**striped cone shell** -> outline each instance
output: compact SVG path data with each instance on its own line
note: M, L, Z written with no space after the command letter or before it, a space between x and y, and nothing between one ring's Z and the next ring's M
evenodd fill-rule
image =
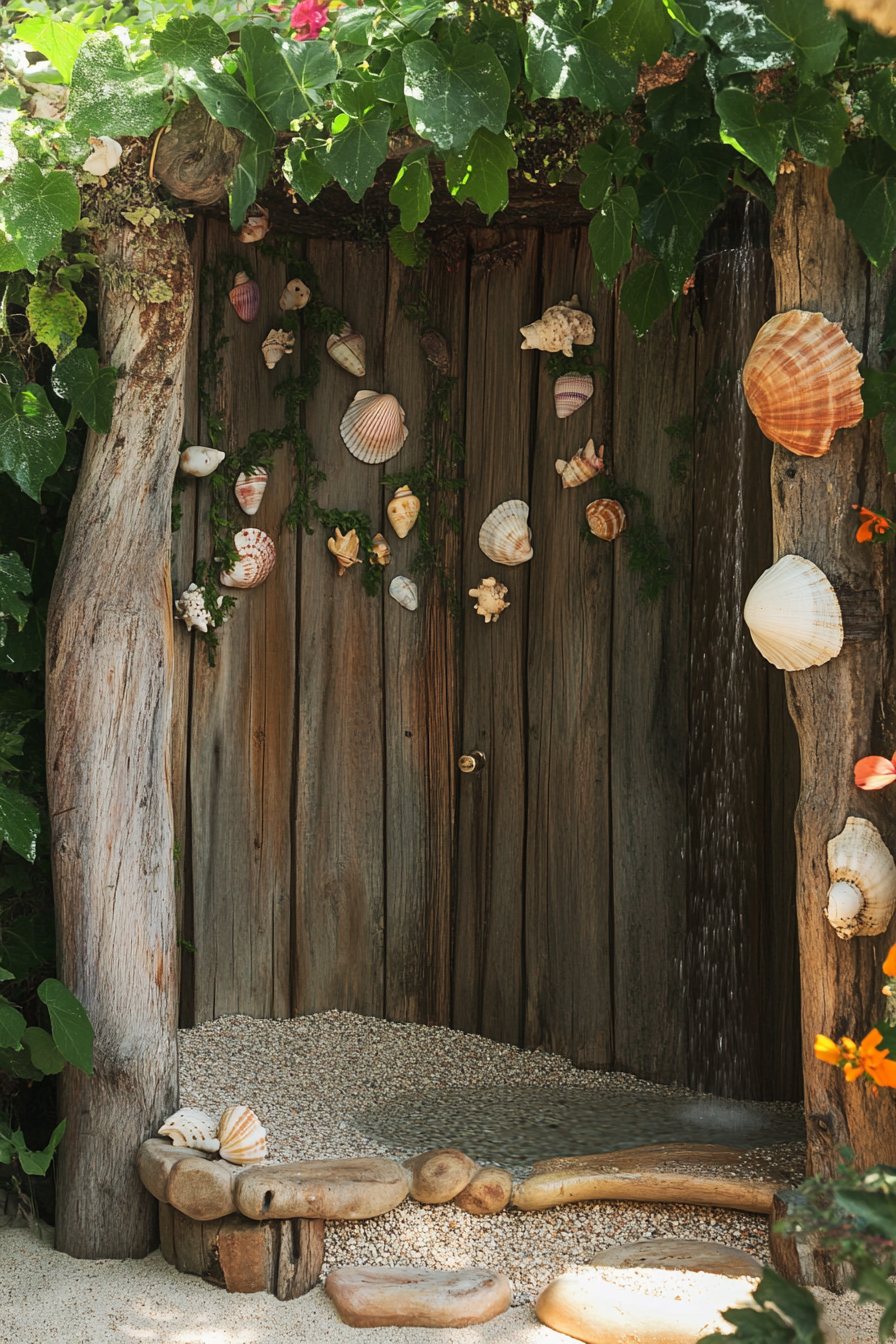
M364 336L354 330L346 323L339 335L329 335L325 346L331 358L346 371L357 377L363 377L366 371L365 361L366 345Z
M807 558L790 554L782 557L761 575L748 594L744 609L744 618L754 643L763 657L780 669L794 671L825 664L841 652L844 636L842 614L838 598L826 575Z
M248 528L236 533L233 543L240 557L230 571L221 571L220 580L224 586L243 589L253 588L261 584L273 569L276 559L276 550L272 539L264 532L255 528Z
M554 387L555 412L558 418L563 419L569 417L592 397L594 389L593 378L589 375L570 374L557 377Z
M480 528L479 537L479 547L490 560L509 566L515 566L530 560L534 553L531 543L531 530L528 526L529 505L520 500L510 500L498 505L487 517Z
M615 540L626 527L626 516L622 505L615 499L599 498L586 507L586 518L590 530L596 537L609 541Z
M253 1111L244 1104L226 1108L219 1121L218 1134L220 1142L220 1156L225 1160L234 1164L243 1165L264 1161L267 1155L266 1132Z
M342 419L340 433L349 451L360 461L371 464L380 464L386 462L400 451L408 435L404 412L394 395L366 390L357 393Z
M254 279L250 279L245 272L241 271L235 277L234 287L230 290L229 299L234 309L241 320L246 323L252 322L258 314L260 303L260 292L258 284Z
M238 476L234 488L234 493L241 509L245 514L252 516L257 513L268 481L268 474L265 468L258 468L256 472L248 476L241 472Z
M835 430L856 425L863 418L862 379L856 368L862 356L846 339L839 324L828 321L822 314L796 310L772 317L759 331L744 367L742 377L745 397L766 437L797 454L818 457L829 451Z

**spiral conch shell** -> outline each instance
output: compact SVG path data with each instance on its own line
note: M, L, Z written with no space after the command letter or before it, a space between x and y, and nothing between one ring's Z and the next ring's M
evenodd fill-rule
M264 468L259 466L250 476L240 471L234 487L234 494L241 509L247 516L253 516L258 512L268 481L268 471Z
M220 450L199 445L193 445L184 450L180 456L180 468L185 474L200 478L207 476L213 473L224 459L226 454Z
M408 436L404 411L393 394L362 390L355 395L340 424L340 433L347 448L358 460L371 464L384 463L399 452Z
M246 323L250 323L258 314L260 303L260 290L256 281L248 276L246 272L240 270L235 276L234 285L229 294L230 302L240 319Z
M175 603L177 618L183 620L188 630L196 629L207 633L209 621L214 619L206 607L203 593L195 583L191 583ZM219 609L223 604L223 597L219 597L216 602Z
M351 566L361 563L358 558L360 543L354 528L344 535L337 526L335 538L328 539L327 546L336 559L339 567L337 577L341 577Z
M586 518L590 531L598 538L609 541L615 540L625 528L627 520L623 506L618 501L608 498L599 498L588 505L586 509Z
M276 559L276 551L274 543L268 534L256 528L246 528L237 533L233 539L233 544L239 556L238 560L229 571L221 571L220 580L224 586L243 589L253 588L261 584L273 569Z
M555 469L562 479L563 488L573 488L588 481L598 474L606 470L603 458L604 448L603 444L596 455L593 439L589 439L584 448L567 462L559 458L555 463Z
M179 1110L167 1119L158 1131L160 1135L170 1138L175 1147L184 1147L211 1153L219 1152L220 1142L218 1137L219 1127L208 1115L198 1109L189 1107Z
M886 931L896 909L896 863L875 826L865 819L849 817L842 832L827 843L827 860L831 879L826 914L838 937L845 940L857 936L875 936Z
M218 1132L220 1143L220 1156L225 1160L237 1165L244 1165L264 1161L267 1155L266 1132L255 1114L248 1106L238 1105L226 1108L219 1121Z
M581 310L577 294L570 299L548 308L540 319L519 329L524 338L521 349L536 349L549 352L561 351L570 358L573 353L572 344L591 345L594 339L593 319Z
M261 206L255 205L248 214L238 234L239 241L243 243L256 243L262 240L269 230L270 226L268 210Z
M413 494L409 486L405 485L397 489L392 499L387 506L387 515L392 526L399 538L406 537L415 524L421 508L420 500Z
M294 334L283 330L271 329L262 344L262 351L267 369L273 369L284 355L292 353L295 339Z
M587 402L593 394L594 388L593 380L590 375L570 374L560 376L555 380L554 391L555 412L558 419L566 419Z
M508 590L506 585L500 583L493 577L482 579L478 588L470 589L469 596L477 599L474 609L477 614L483 617L486 624L496 622L503 611L508 608L510 604L503 600Z
M843 644L843 623L839 602L832 586L822 571L810 561L798 555L785 555L759 577L747 597L744 609L744 618L754 643L763 657L780 669L794 671L824 664L839 654Z
M765 436L796 453L816 457L828 452L836 429L857 425L863 416L862 379L857 370L862 355L846 339L839 324L828 321L822 314L795 310L772 317L758 332L744 367L742 377L745 397Z
M365 361L366 343L363 336L346 324L339 335L329 335L325 346L331 358L346 371L357 377L363 377L366 371Z
M384 567L389 564L391 557L391 549L386 539L381 533L377 533L372 540L372 553L369 557L369 563L372 565L378 565Z
M88 141L94 148L90 155L85 159L82 165L83 170L97 177L104 176L117 166L122 156L122 147L120 143L108 136L95 137L91 136Z
M487 517L481 526L478 539L480 548L487 557L497 563L513 566L529 561L534 553L531 543L531 530L528 526L529 505L520 500L510 500L498 505Z
M296 278L288 282L281 294L279 301L280 308L284 311L290 311L304 308L310 300L311 291L300 279Z

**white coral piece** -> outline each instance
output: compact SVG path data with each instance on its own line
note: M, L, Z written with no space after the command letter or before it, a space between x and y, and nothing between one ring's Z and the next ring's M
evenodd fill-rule
M197 629L203 632L208 632L208 622L214 618L207 610L202 591L192 582L175 603L177 618L183 620L188 630ZM223 597L218 597L217 603L219 609L223 603Z

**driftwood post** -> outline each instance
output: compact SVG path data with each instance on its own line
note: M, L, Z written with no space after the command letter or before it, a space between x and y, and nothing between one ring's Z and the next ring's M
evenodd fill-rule
M111 432L89 435L51 599L47 632L47 765L60 977L82 1001L96 1030L93 1077L67 1067L60 1078L60 1103L69 1126L60 1151L56 1245L60 1250L85 1259L143 1257L159 1243L155 1202L137 1178L134 1154L177 1101L175 907L172 822L167 757L171 709L172 607L169 572L171 492L182 428L185 345L192 316L192 269L182 227L170 224L155 235L123 228L109 239L99 310L102 361L121 367ZM145 286L167 281L173 297L165 303L146 302Z
M837 434L831 452L817 460L775 447L771 476L776 559L789 552L809 558L825 572L840 595L846 638L841 655L823 666L786 674L789 709L797 729L801 751L801 792L795 819L798 870L797 899L801 973L804 1077L810 1163L813 1173L834 1175L842 1146L852 1147L859 1167L896 1162L896 1107L889 1092L876 1097L866 1085L846 1082L842 1073L814 1058L815 1033L860 1038L883 1014L880 967L896 929L875 938L838 939L824 914L829 880L825 848L851 815L869 819L896 853L896 825L891 797L858 791L853 782L854 761L868 754L892 754L896 741L893 671L893 547L857 543L855 502L893 516L894 486L886 471L878 424L865 422ZM797 173L780 177L772 240L778 311L810 309L842 323L845 334L872 364L879 365L884 311L894 271L875 273L835 213L828 193L826 171L803 165Z

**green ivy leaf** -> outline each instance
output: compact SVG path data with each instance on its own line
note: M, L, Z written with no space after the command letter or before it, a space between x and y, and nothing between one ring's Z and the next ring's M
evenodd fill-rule
M274 131L265 115L235 78L225 70L215 72L210 65L198 65L179 71L180 77L197 97L211 117L226 127L240 130L260 145L273 144Z
M687 278L691 275L707 222L724 198L716 177L709 174L688 172L685 160L674 176L667 178L655 173L646 175L639 184L638 195L640 210L639 235L646 248L663 263L673 292L678 294Z
M314 201L321 191L332 179L332 174L320 164L313 151L309 150L299 141L294 141L287 149L283 167L286 179L302 199L309 204Z
M413 233L419 223L425 220L429 213L433 184L429 164L430 148L426 147L413 151L404 158L389 195L390 202L400 210L401 229L407 233Z
M421 137L433 140L441 150L462 151L478 128L485 127L500 136L504 130L511 89L506 74L494 51L482 44L461 43L452 51L442 49L429 39L412 42L404 48L405 76L404 92L412 127Z
M16 1049L19 1045L27 1023L21 1013L5 1000L0 999L0 1047ZM0 819L0 826L2 826L2 819ZM2 838L2 831L0 831L0 838ZM0 790L4 786L0 785Z
M851 19L850 26L859 29L860 33L856 49L856 65L862 68L875 65L888 65L896 62L896 37L885 37L868 24L859 24Z
M0 385L0 470L6 471L25 493L38 502L43 481L57 471L65 454L65 432L41 387L30 383L14 396L7 387Z
M801 86L791 107L792 120L788 137L788 143L808 161L820 166L835 167L841 162L845 148L845 133L849 125L849 115L841 103L831 97L825 89Z
M662 264L657 261L650 261L640 266L627 277L620 293L620 306L629 318L636 336L641 339L648 332L654 323L670 306L673 296L667 275Z
M793 44L798 74L804 79L829 73L833 68L847 32L846 24L842 15L829 10L823 0L764 0L764 10L770 22Z
M29 1150L26 1146L21 1131L16 1131L13 1137L16 1154L23 1171L27 1174L42 1176L46 1174L59 1143L65 1132L67 1122L64 1118L55 1128L45 1149L38 1151Z
M790 124L790 117L784 105L779 103L756 104L751 93L735 88L726 88L715 97L715 108L722 122L721 140L731 145L760 167L772 183L776 181L778 166L783 155L785 136Z
M33 337L38 341L48 346L57 360L63 357L75 347L85 322L87 313L86 306L72 290L62 287L35 282L30 288L26 312Z
M0 192L0 227L14 245L28 269L36 274L38 263L51 252L61 248L63 231L75 228L80 216L80 202L77 188L72 177L65 171L44 171L33 162L19 162Z
M388 108L380 105L356 121L343 114L346 125L331 141L324 160L330 172L342 186L352 201L358 202L373 182L377 169L386 159L391 115Z
M578 97L590 111L604 107L621 114L629 107L637 85L637 72L613 59L595 39L593 23L581 28L579 19L573 17L554 0L536 6L529 17L526 28L528 50L526 60L526 72L537 95L552 98ZM607 40L602 30L598 30L601 41Z
M32 1064L45 1075L58 1074L64 1067L66 1062L56 1046L51 1035L40 1027L27 1027L22 1037L22 1043L28 1049Z
M65 1060L89 1075L93 1073L93 1049L94 1031L86 1012L76 997L58 980L50 978L41 983L37 990L38 996L47 1008L50 1016L53 1040Z
M450 192L459 203L472 198L488 219L506 206L509 197L508 172L516 167L517 156L506 134L494 135L491 131L481 128L475 133L465 151L459 155L447 155L445 161L446 181Z
M26 261L22 254L11 240L0 238L0 273L6 273L20 271L28 269ZM36 274L36 264L34 270Z
M40 818L37 809L23 794L0 781L0 846L4 841L18 854L32 864L36 857L36 841L40 831Z
M391 250L402 264L406 267L419 270L425 266L430 252L430 244L423 234L422 230L417 229L410 233L406 232L398 225L391 229L388 234L388 239Z
M896 148L896 86L890 69L880 71L864 84L864 91L867 95L866 128L879 136L892 148Z
M29 595L32 590L30 574L16 552L0 554L0 619L13 618L20 631L24 626L30 610L29 604L24 601L21 595Z
M318 41L295 42L274 31L274 41L286 66L286 79L290 83L295 106L300 106L303 112L322 102L318 91L333 83L337 78L339 71L339 60L329 43Z
M168 109L161 93L167 81L163 63L153 53L133 65L119 37L113 33L97 32L87 35L74 63L66 122L70 130L76 134L119 136L147 136L167 122Z
M627 185L607 198L600 213L593 218L589 227L589 239L596 269L607 289L611 288L621 267L632 257L632 230L639 217L638 199L633 188Z
M479 8L479 18L471 25L470 36L473 41L484 41L495 51L506 73L511 90L516 89L519 83L522 72L522 62L519 33L515 22L489 5L484 5Z
M192 14L182 17L171 17L163 29L152 34L150 41L151 50L162 60L178 68L190 67L199 64L207 64L211 59L222 56L230 46L227 34L210 16Z
M850 143L847 147L840 165L832 170L829 180L829 192L839 218L845 223L875 266L887 265L896 245L896 151L878 137Z
M62 21L55 17L31 17L16 25L14 38L27 44L51 61L61 76L64 83L70 83L74 61L85 37L85 30L74 24Z
M74 413L81 416L92 430L106 435L111 429L113 408L119 373L115 366L100 368L97 352L91 349L80 348L74 350L54 367L50 382L56 395L69 403Z
M258 190L264 185L271 168L273 153L272 149L263 149L247 135L243 141L238 163L229 186L230 220L231 227L235 230L240 228L248 209L255 199Z
M653 65L658 62L672 36L672 28L662 0L614 0L609 11L596 19L589 27L589 34L592 40L617 62L636 71L642 63Z
M251 97L275 130L288 130L291 122L300 118L321 100L315 91L336 79L339 71L338 60L328 43L312 41L297 43L258 25L249 25L241 31L240 58Z
M885 411L896 411L896 372L868 368L863 365L861 369L863 380L861 391L863 403L863 419L870 420Z
M654 132L665 139L687 128L689 122L704 120L712 115L713 110L711 93L706 79L703 61L693 64L684 79L673 84L659 87L649 93L646 100L646 112Z
M719 51L712 59L710 73L717 83L737 72L758 71L787 65L795 56L793 42L780 31L760 8L746 0L675 0L674 4L667 0L666 8L693 34L707 36Z
M611 187L613 177L622 178L631 173L640 160L641 154L639 148L631 143L625 124L614 122L601 135L598 141L585 146L580 152L578 158L579 168L588 175L580 187L580 201L585 209L599 209Z
M771 1269L767 1267L763 1272L761 1280L753 1294L754 1299L762 1306L773 1304L792 1324L798 1332L798 1341L808 1344L824 1344L824 1336L820 1326L819 1307L812 1293L806 1288L788 1282Z

